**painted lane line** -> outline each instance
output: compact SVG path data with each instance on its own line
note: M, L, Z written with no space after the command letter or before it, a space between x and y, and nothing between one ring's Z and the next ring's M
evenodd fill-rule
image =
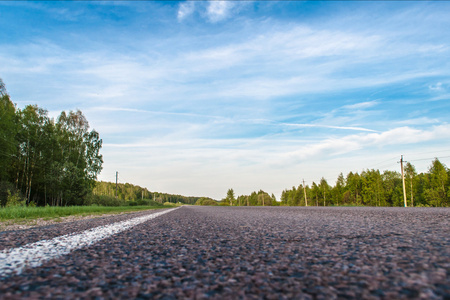
M74 250L86 247L120 232L124 231L149 220L178 209L174 208L140 217L103 226L96 227L79 233L74 233L65 235L48 240L43 240L25 245L17 248L7 249L0 251L0 278L15 273L20 274L24 269L32 267L37 267L50 260L60 257L69 253Z

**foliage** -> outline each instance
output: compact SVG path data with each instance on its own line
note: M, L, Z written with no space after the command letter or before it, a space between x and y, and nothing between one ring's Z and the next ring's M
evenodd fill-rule
M165 206L161 204L152 200L148 199L139 199L135 201L132 201L128 202L128 205L133 206L149 206L157 207L161 207Z
M145 188L135 185L128 183L117 183L117 199L127 202L128 201L136 201L139 199L150 199L160 204L167 202L172 203L178 203L189 204L194 205L200 197L190 197L186 196L163 193L156 192L152 192ZM106 196L115 198L116 194L116 183L100 181L96 183L93 189L93 194L97 196Z
M84 204L89 205L108 206L112 207L113 206L125 206L129 205L126 201L109 196L103 195L98 195L90 194L87 199L86 203Z
M25 199L20 193L14 186L12 183L5 181L0 181L0 205L3 207L19 206L23 206L25 203Z
M242 195L237 197L232 203L236 206L270 206L277 205L276 199L274 195L271 195L261 190L257 192L253 192L249 195ZM230 201L229 201L231 194L230 190L233 191L233 198L234 196L234 191L230 188L227 193L227 197L222 200L219 204L220 205L226 206L230 205Z
M227 192L227 194L226 198L222 199L222 202L224 205L228 205L233 206L233 204L236 200L235 198L234 191L233 189L229 189Z
M15 188L25 197L27 205L80 205L85 204L88 196L91 192L97 176L101 170L103 161L100 152L102 141L95 130L89 131L89 124L81 111L71 112L62 112L56 121L48 117L48 112L36 105L28 105L22 110L16 108L12 103L2 81L0 80L0 171L0 181L6 181L14 184ZM2 200L2 206L6 202Z
M339 176L334 187L329 186L323 177L317 185L314 181L311 186L304 186L300 185L289 190L287 189L282 192L281 201L282 205L294 206L299 205L304 206L306 203L304 195L306 193L308 206L359 206L363 205L368 206L404 206L403 196L401 174L393 171L385 171L382 173L378 170L363 170L360 174L351 172L344 178L342 172ZM427 173L417 174L414 166L407 162L405 168L405 183L408 206L429 207L450 206L450 172L448 168L437 159L434 159Z
M196 201L195 205L210 206L215 206L219 205L216 201L210 198L202 197Z

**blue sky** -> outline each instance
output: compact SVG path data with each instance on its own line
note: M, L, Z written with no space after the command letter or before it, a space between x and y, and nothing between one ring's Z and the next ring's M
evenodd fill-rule
M450 29L450 2L408 1L240 1L121 1L42 2L2 1L0 7L0 74L14 102L21 108L28 104L38 104L55 117L63 110L81 110L103 139L104 169L98 179L114 182L117 170L120 181L142 185L153 191L223 198L230 187L239 195L262 189L279 197L283 189L298 185L303 178L309 184L324 177L333 185L340 172L359 171L370 168L400 171L397 162L402 154L421 172L426 171L434 156L448 165L450 153Z

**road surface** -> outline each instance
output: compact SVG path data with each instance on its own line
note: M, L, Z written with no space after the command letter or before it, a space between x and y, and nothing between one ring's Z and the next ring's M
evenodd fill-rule
M205 207L186 206L149 218L155 211L73 222L32 229L0 233L0 299L39 298L75 298L202 299L206 298L225 299L450 299L450 209L404 208L251 207Z

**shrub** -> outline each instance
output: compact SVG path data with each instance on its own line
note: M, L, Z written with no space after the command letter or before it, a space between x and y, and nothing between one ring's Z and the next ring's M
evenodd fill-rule
M137 203L137 205L142 206L154 206L158 207L159 206L163 206L163 205L155 201L148 199L140 199L135 201L133 201Z
M215 206L220 205L217 202L212 199L208 198L200 198L200 200L199 198L195 204L196 205L202 205Z
M110 196L96 195L90 195L86 200L86 205L110 206L124 206L128 204L123 200Z
M17 191L12 183L4 181L0 181L0 206L2 207L17 206L21 206L25 205L25 198L21 195L19 191Z

